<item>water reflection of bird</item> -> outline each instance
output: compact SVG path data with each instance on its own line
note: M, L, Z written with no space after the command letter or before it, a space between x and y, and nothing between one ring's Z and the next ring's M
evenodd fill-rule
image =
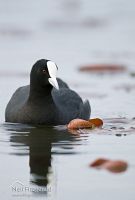
M12 146L16 147L15 155L19 156L20 155L29 155L29 162L31 178L31 182L34 183L39 186L47 186L48 182L48 178L49 170L51 166L52 148L53 144L56 143L60 145L61 140L62 141L64 142L71 141L69 142L74 141L74 137L70 135L67 131L59 131L55 129L51 128L45 128L41 127L37 128L24 128L23 126L18 129L15 126L8 129L11 133L10 140ZM65 153L74 153L71 151L67 152Z
M34 64L31 71L30 78L30 85L22 87L16 90L8 104L6 108L5 115L5 120L8 122L36 124L55 125L66 124L70 121L75 118L89 119L90 115L90 111L91 111L89 102L87 99L84 103L80 96L75 92L69 88L67 84L60 79L55 77L58 69L57 65L49 60L41 59Z

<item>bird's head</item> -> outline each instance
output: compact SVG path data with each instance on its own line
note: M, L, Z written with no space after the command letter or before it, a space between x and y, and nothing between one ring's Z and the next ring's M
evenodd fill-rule
M59 89L59 86L57 81L56 76L58 69L57 65L53 62L49 60L43 59L39 60L33 65L31 72L30 77L32 83L37 84L42 87L44 87L51 84L51 85L57 89Z

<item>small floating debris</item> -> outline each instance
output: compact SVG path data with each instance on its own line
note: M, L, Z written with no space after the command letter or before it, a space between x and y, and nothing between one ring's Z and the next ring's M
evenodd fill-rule
M122 72L126 71L126 67L124 65L114 64L91 64L87 65L85 67L85 65L79 68L80 71L85 72L101 73L115 73Z
M68 129L86 129L90 128L88 129L93 129L97 127L101 127L103 125L103 121L101 119L97 118L88 120L79 119L75 119L69 122L69 124L67 126Z
M97 159L90 164L89 166L92 167L99 169L105 169L113 173L119 173L123 172L127 170L128 166L127 162L126 162L122 160L111 160L102 158L98 158L100 159Z

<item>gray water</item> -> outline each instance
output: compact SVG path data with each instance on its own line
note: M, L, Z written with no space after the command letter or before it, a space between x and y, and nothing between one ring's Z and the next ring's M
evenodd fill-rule
M1 162L0 167L0 195L1 199L34 199L34 197L41 199L56 199L60 200L73 199L91 199L96 200L103 199L107 200L114 199L133 200L135 197L135 142L135 78L130 74L134 72L135 61L135 5L134 1L116 0L90 1L86 0L60 0L56 2L47 0L33 1L1 0L0 3L0 158ZM89 130L83 130L79 135L74 135L68 131L65 126L51 127L33 127L26 125L4 123L4 111L7 103L16 88L29 83L29 73L32 65L38 58L48 58L56 62L59 68L58 76L67 82L71 88L77 91L83 99L89 99L92 107L92 118L99 117L104 120L104 125L102 129ZM103 157L111 159L121 159L128 162L129 166L126 172L119 174L110 173L104 170L98 170L90 168L89 164L98 157ZM78 67L90 63L113 63L122 64L127 67L127 71L123 73L111 74L80 73Z

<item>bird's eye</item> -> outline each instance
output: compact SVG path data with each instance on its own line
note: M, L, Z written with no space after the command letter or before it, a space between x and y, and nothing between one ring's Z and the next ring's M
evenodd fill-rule
M47 74L47 71L45 69L41 71L44 72L42 73Z
M50 77L49 73L47 69L42 69L42 74L47 75L45 76Z

